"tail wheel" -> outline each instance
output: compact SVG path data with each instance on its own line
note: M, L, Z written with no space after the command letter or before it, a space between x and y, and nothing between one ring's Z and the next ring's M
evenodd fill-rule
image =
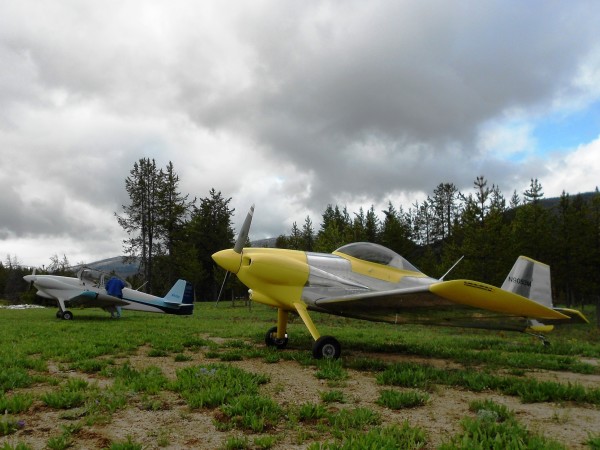
M268 346L274 346L279 349L283 349L287 346L288 340L288 336L286 332L284 339L277 339L277 326L270 328L267 332L265 336L265 344Z
M324 358L329 359L338 359L341 354L341 346L335 338L331 336L322 336L314 343L313 348L313 357L316 359L320 359Z
M67 310L62 313L62 318L65 320L72 320L73 318L73 314L69 311Z

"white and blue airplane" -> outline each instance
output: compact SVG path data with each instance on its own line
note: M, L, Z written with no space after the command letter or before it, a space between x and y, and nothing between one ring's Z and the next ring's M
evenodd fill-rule
M73 320L73 313L66 308L80 307L84 308L97 307L111 313L111 318L120 318L122 309L181 315L192 315L194 307L194 296L192 284L182 279L178 280L165 297L158 297L132 289L130 284L117 277L113 276L101 271L84 267L80 269L76 277L71 277L48 275L35 275L35 269L32 274L24 276L24 280L36 287L38 296L57 301L59 309L56 314L57 319Z

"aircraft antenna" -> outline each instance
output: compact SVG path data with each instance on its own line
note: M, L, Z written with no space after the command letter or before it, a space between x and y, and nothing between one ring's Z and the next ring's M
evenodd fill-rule
M458 264L464 257L464 255L463 255L452 266L440 279L439 277L439 281L443 281L443 280Z

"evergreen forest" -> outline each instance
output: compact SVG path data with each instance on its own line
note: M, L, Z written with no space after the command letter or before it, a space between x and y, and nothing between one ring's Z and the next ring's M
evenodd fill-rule
M328 253L349 242L366 241L377 243L394 250L430 276L440 277L464 254L464 258L446 279L468 278L500 286L519 254L551 265L555 304L571 306L600 302L600 191L573 195L563 192L560 198L544 199L543 187L537 179L532 179L528 188L522 193L512 192L508 198L498 187L483 176L476 176L470 192L460 192L451 181L440 182L425 200L416 202L406 209L389 201L386 210L378 211L372 205L352 212L342 205L328 205L319 219L307 216L302 224L294 223L275 240L275 247ZM128 236L123 245L124 258L140 261L140 272L131 283L157 295L164 295L177 278L184 278L194 283L197 301L214 301L217 297L225 273L212 262L211 255L216 251L234 246L235 234L232 225L233 210L231 200L213 187L205 198L193 198L180 192L180 181L171 161L163 169L148 157L136 161L124 183L130 200L115 217ZM4 264L0 264L0 291L8 301L17 302L32 294L24 294L25 284L21 277L29 271L9 256ZM68 274L70 267L66 255L62 260L54 256L47 273ZM245 296L245 288L231 276L226 291L228 296Z

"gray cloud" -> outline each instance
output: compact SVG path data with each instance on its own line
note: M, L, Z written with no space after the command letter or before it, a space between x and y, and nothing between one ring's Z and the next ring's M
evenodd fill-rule
M482 132L505 127L514 116L526 122L553 112L561 102L593 103L597 97L593 80L578 84L581 73L596 74L599 49L595 23L600 7L594 2L507 2L493 1L399 3L395 2L223 2L215 4L182 1L169 6L160 2L48 3L9 0L0 6L0 138L4 162L0 167L0 240L9 247L12 236L103 236L113 240L119 249L122 236L112 216L128 201L123 184L134 162L143 157L155 158L161 166L172 160L188 193L202 198L212 186L233 198L241 221L250 203L261 203L255 226L257 235L278 235L309 214L320 214L327 202L368 200L380 204L430 192L440 182L451 181L468 191L475 177L482 174L510 195L515 188L525 189L530 177L543 178L552 168L526 154L519 163L482 145Z

